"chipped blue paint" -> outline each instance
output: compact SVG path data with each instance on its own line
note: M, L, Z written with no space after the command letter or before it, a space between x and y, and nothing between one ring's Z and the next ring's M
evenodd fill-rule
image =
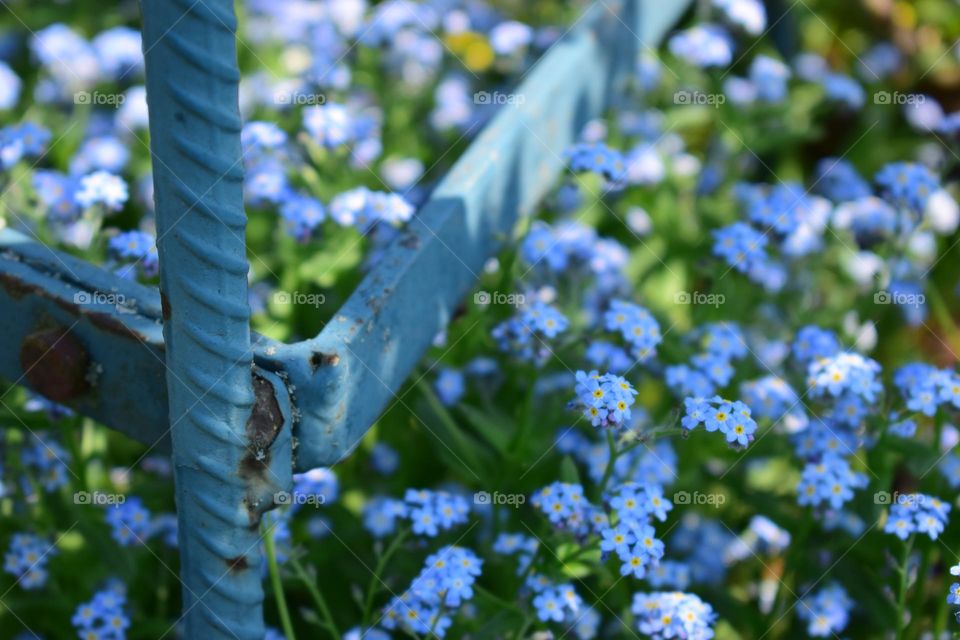
M231 0L143 0L144 39L164 305L157 290L130 282L8 230L0 230L0 376L58 397L66 404L154 447L172 447L180 528L185 630L187 638L260 638L263 634L258 523L263 512L274 505L276 492L289 488L292 471L332 463L347 454L379 415L475 280L485 260L507 239L518 216L530 215L563 169L561 155L587 120L597 116L626 85L639 52L654 45L688 7L690 0L598 0L512 92L522 103L505 106L474 142L352 296L316 338L287 346L250 332L247 294L234 13ZM25 346L51 337L63 339L41 359Z

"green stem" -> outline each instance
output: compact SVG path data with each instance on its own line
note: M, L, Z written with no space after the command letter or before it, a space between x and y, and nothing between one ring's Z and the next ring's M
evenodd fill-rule
M939 290L932 281L927 290L930 300L933 313L942 329L946 335L946 340L952 348L957 348L960 343L960 331L954 321L948 306Z
M338 630L328 605L325 599L313 580L299 561L295 558L291 558L290 563L299 578L303 583L311 596L325 622L326 629L331 633L334 640L341 640L341 635Z
M905 627L904 618L906 607L906 595L908 583L908 576L909 572L908 567L909 557L913 545L914 537L912 534L909 539L905 542L900 569L900 580L898 592L898 597L896 619L896 632L895 636L896 640L901 640L903 636L903 632Z
M608 462L599 486L600 499L606 488L613 473L618 454L615 440L612 429L607 429L606 434L609 456Z
M269 573L273 589L284 634L287 640L295 640L295 636L289 612L286 601L277 561L275 545L272 531L268 530L264 538L264 544L268 562Z
M390 559L399 549L407 534L407 529L403 528L398 531L396 536L384 552L378 559L374 574L368 587L367 594L364 605L363 618L362 617L364 628L368 627L373 608L373 603L376 596L380 589L381 576L386 566Z

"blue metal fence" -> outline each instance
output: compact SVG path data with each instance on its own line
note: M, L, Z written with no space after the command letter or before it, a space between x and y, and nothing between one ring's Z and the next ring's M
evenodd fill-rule
M292 471L332 464L347 454L386 406L474 281L486 260L508 236L518 216L532 213L563 167L562 155L588 119L595 117L629 82L640 51L655 44L688 7L689 1L597 0L512 92L518 99L500 110L340 310L315 338L288 346L250 332L247 279L234 10L232 0L143 0L143 29L158 230L162 294L48 248L8 229L0 232L0 374L173 455L179 523L184 619L188 638L262 638L261 515L275 505L275 494L289 489Z

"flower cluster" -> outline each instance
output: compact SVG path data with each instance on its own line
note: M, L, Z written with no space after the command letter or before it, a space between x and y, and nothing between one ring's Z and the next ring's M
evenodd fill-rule
M137 496L128 497L121 503L107 508L106 515L106 521L111 527L112 537L123 546L130 546L144 544L153 531L150 518L151 514L144 506L142 502Z
M637 617L638 630L656 640L666 640L672 638L684 638L688 640L708 640L714 636L713 625L717 617L711 606L693 594L676 591L668 592L634 593L631 610Z
M362 231L367 231L377 222L397 226L409 220L414 212L414 207L400 195L379 191L372 191L364 186L340 194L331 201L329 208L330 217L342 226L353 226Z
M664 554L664 543L656 537L656 533L650 522L653 518L663 522L666 518L666 513L672 509L672 503L664 498L659 487L654 485L642 489L630 484L625 484L609 502L614 515L611 523L600 526L601 548L605 556L615 553L621 562L620 575L644 578L649 570L657 564Z
M583 411L583 415L595 427L621 427L631 419L631 407L634 403L637 392L627 380L619 376L609 373L601 375L597 371L585 372L580 370L576 374L575 399L572 403Z
M752 439L757 427L749 407L742 401L727 401L717 395L709 399L701 398L686 398L684 402L685 414L680 422L685 430L692 430L702 424L707 432L719 431L726 437L727 442L734 446L746 447Z
M125 588L119 584L114 584L104 590L97 592L91 600L78 606L71 620L80 638L93 638L105 640L124 640L131 622L129 617L123 611L126 601Z
M932 540L936 540L947 524L951 506L936 497L918 493L911 494L894 494L895 500L890 508L888 518L884 528L884 532L893 534L902 540L906 540L913 533L926 533Z
M34 474L47 492L52 492L68 483L68 465L71 460L71 456L56 440L44 433L31 434L28 444L22 449L21 458L24 466Z
M852 470L848 461L843 457L836 455L825 455L818 463L810 462L804 467L798 487L798 504L817 507L825 503L835 509L839 509L853 497L854 490L866 487L868 482L866 475Z
M459 495L452 494L442 491L438 491L407 489L404 498L404 511L403 516L410 520L414 534L434 537L441 531L445 531L466 522L469 511L469 506L466 499Z
M401 628L411 633L435 635L443 638L452 623L451 615L465 602L473 598L473 584L480 574L483 561L471 550L455 546L446 546L427 558L422 570L403 594L393 598L385 608L381 623L384 627L391 630Z
M610 148L603 144L577 144L565 152L571 170L575 172L592 172L600 175L610 182L616 182L622 179L625 169L625 162L623 156L620 152Z
M567 329L569 322L564 315L552 307L542 302L535 302L528 308L521 310L518 314L494 327L492 336L502 351L516 354L519 358L541 364L553 353L545 340L554 338Z
M4 556L4 571L14 576L18 585L27 590L36 589L43 587L47 579L46 565L50 558L57 553L57 549L42 538L31 534L19 533L11 537L10 546Z
M843 352L832 357L820 358L810 363L808 374L808 383L811 388L810 395L815 398L821 398L828 395L837 398L848 395L854 396L868 403L875 402L878 395L883 389L878 377L882 367L875 361L856 353Z
M894 383L898 388L910 411L920 412L931 417L935 415L939 407L948 405L960 409L960 376L950 369L938 369L930 365L918 362L902 366L894 373Z
M659 324L648 310L638 305L617 299L611 301L610 308L604 316L604 327L610 331L619 331L624 340L630 345L634 357L640 362L648 361L656 355L656 348L662 341L662 337Z
M586 499L581 485L572 483L554 482L534 493L531 499L531 504L547 516L551 523L558 528L566 530L579 537L584 537L608 521L605 513Z
M835 637L846 628L853 603L841 585L834 583L821 589L814 594L804 597L797 608L797 614L799 618L807 622L807 633L813 637Z

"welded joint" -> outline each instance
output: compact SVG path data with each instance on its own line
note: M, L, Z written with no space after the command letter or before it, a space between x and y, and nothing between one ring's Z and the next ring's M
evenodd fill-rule
M246 484L245 501L250 527L258 527L264 513L284 503L281 496L289 491L292 485L293 451L292 437L294 409L293 399L287 381L278 375L255 367L252 373L252 383L255 400L244 430L245 449L238 466L237 475Z

